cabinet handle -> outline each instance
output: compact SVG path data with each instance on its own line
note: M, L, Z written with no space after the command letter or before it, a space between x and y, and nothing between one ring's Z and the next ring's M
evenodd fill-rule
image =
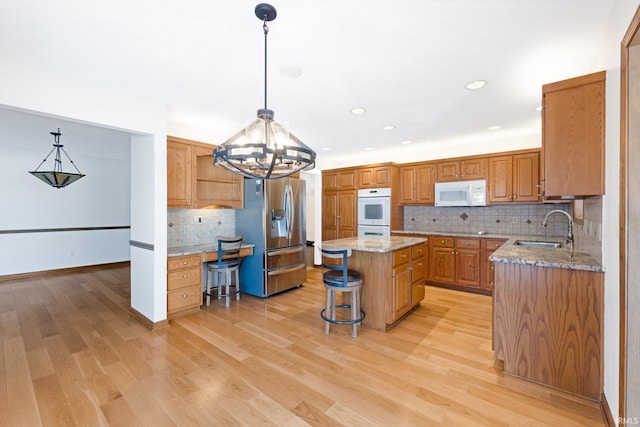
M187 265L189 263L187 261L183 261L183 265Z
M402 258L406 258L406 254L402 254L401 256Z
M186 278L188 277L187 274L185 274L181 277Z
M467 241L467 242L464 243L466 244L467 246L471 243Z
M452 251L451 254L456 254L456 252L454 251Z
M187 298L187 294L183 294L183 298Z

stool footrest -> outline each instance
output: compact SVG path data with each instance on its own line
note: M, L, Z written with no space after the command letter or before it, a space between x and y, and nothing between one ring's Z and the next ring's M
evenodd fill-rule
M359 323L365 318L365 312L361 309L360 312L361 316L357 319L343 320L335 320L328 318L325 314L325 308L323 308L320 313L322 319L328 322L333 324L344 325L351 325ZM336 310L338 308L351 309L351 305L335 305Z

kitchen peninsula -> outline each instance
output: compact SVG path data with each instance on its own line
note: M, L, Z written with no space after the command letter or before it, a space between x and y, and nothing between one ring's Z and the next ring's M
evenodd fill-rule
M416 237L384 236L366 236L324 241L321 246L326 249L351 249L352 253L348 261L349 268L360 272L364 278L361 296L361 307L366 315L362 326L382 331L386 331L413 308L418 306L425 293L425 283L427 264L427 239Z
M494 310L493 323L493 348L497 359L504 361L504 372L596 401L600 401L604 386L603 351L604 274L602 266L587 254L561 244L560 248L528 247L518 243L517 239L510 239L488 258L495 263Z

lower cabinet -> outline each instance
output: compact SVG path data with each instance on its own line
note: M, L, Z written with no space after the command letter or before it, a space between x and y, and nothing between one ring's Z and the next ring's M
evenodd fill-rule
M429 259L431 264L429 269L428 280L436 284L450 285L455 287L472 289L476 290L481 289L483 274L482 276L481 239L473 238L460 238L445 236L430 236L429 241Z
M202 259L201 255L188 255L180 256L168 257L167 266L167 319L170 320L191 313L199 311L202 300Z
M411 270L411 248L406 248L393 252L392 288L391 309L391 316L390 323L397 320L410 310L412 301L411 296L412 289Z
M487 258L491 255L498 249L499 249L506 240L504 239L483 239L482 246L482 257L485 264L484 273L484 277L482 283L482 288L492 292L494 288L495 284L495 267L494 263Z

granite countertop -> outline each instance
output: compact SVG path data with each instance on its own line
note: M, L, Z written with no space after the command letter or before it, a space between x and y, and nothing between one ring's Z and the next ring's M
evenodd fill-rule
M526 264L538 266L603 272L605 268L589 254L578 249L566 247L564 238L530 235L510 235L486 233L482 232L477 233L465 232L460 233L452 232L417 231L396 230L391 232L421 236L457 236L462 237L506 239L505 243L488 258L492 261L498 262ZM559 248L540 248L515 245L515 240L527 240L560 242L563 246Z
M426 242L428 239L417 237L385 236L366 236L364 237L355 237L326 241L322 241L322 248L329 249L348 248L352 250L367 252L385 253L391 251Z
M516 245L515 243L518 238L511 238L490 256L488 259L494 262L525 264L536 266L582 270L598 272L604 272L604 267L591 257L588 253L568 247L564 244L564 239L557 238L526 236L526 240L536 240L560 242L564 245L560 248L547 248L531 247Z
M194 255L192 254L210 253L217 252L217 243L211 243L209 244L193 245L189 246L169 247L167 249L167 254L169 257L173 256ZM253 244L247 243L243 243L240 248L252 248L256 246Z

